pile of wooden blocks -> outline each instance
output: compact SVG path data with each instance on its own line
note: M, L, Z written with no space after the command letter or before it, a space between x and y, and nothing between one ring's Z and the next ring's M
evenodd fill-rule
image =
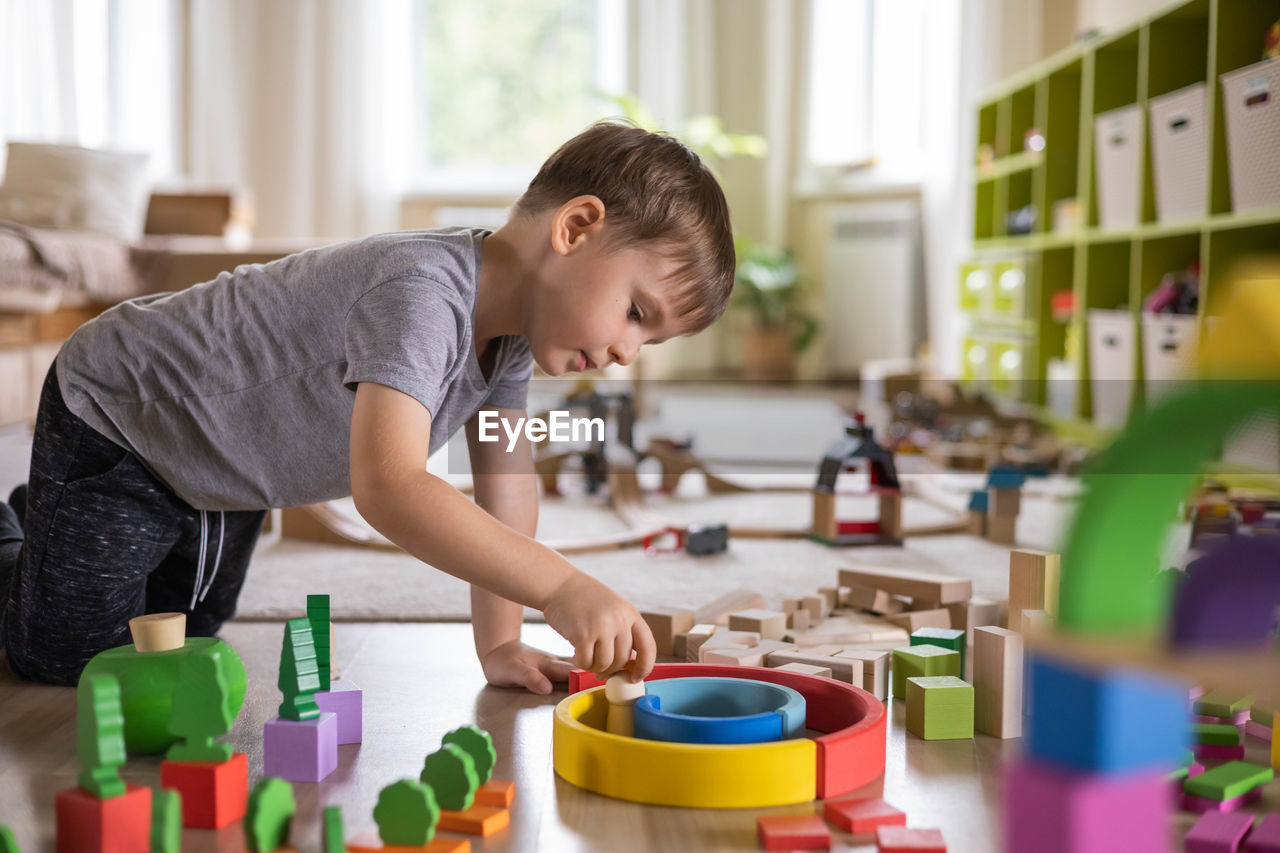
M1021 506L1022 487L1027 477L1019 468L997 467L990 470L985 488L971 492L968 506L969 518L968 533L984 537L996 544L1013 545L1016 541L1016 524Z

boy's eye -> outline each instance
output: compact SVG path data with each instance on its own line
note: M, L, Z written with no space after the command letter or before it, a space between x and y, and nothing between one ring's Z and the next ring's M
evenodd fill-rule
M631 307L628 315L630 319L636 322L642 321L643 317L638 306L633 303Z

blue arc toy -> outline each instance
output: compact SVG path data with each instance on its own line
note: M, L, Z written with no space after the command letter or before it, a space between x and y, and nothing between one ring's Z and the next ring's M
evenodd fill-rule
M634 733L636 738L681 743L718 744L760 743L805 736L806 707L804 697L798 692L782 685L736 678L708 677L660 679L646 684L647 694L634 704Z

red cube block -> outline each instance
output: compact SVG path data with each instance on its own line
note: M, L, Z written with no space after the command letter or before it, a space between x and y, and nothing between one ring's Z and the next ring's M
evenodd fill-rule
M946 845L941 831L937 829L909 829L905 827L887 826L876 829L876 840L879 853L946 853Z
M162 761L161 766L161 787L176 790L181 796L183 825L190 828L219 829L245 817L248 793L248 772L247 755L235 752L230 759L222 762L204 761Z
M101 800L78 786L58 793L55 800L57 853L149 853L152 815L152 793L150 788L126 784L126 794Z
M865 798L826 801L824 808L824 818L842 830L856 835L874 833L879 826L906 826L906 813L895 808L882 799L873 797Z
M767 816L757 818L758 840L764 850L829 850L831 841L829 830L821 818L815 815L801 815L799 816Z

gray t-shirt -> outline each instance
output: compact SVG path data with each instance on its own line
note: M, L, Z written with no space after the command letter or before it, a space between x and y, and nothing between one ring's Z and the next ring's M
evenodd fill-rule
M473 347L473 319L485 231L474 228L390 233L307 251L263 265L245 265L181 292L140 297L114 307L77 330L56 358L58 379L68 408L98 431L135 454L157 476L193 507L208 510L240 510L295 506L350 495L349 436L357 383L381 383L418 399L433 415L429 447L435 451L483 405L524 409L532 361L525 338L501 337L487 382Z

